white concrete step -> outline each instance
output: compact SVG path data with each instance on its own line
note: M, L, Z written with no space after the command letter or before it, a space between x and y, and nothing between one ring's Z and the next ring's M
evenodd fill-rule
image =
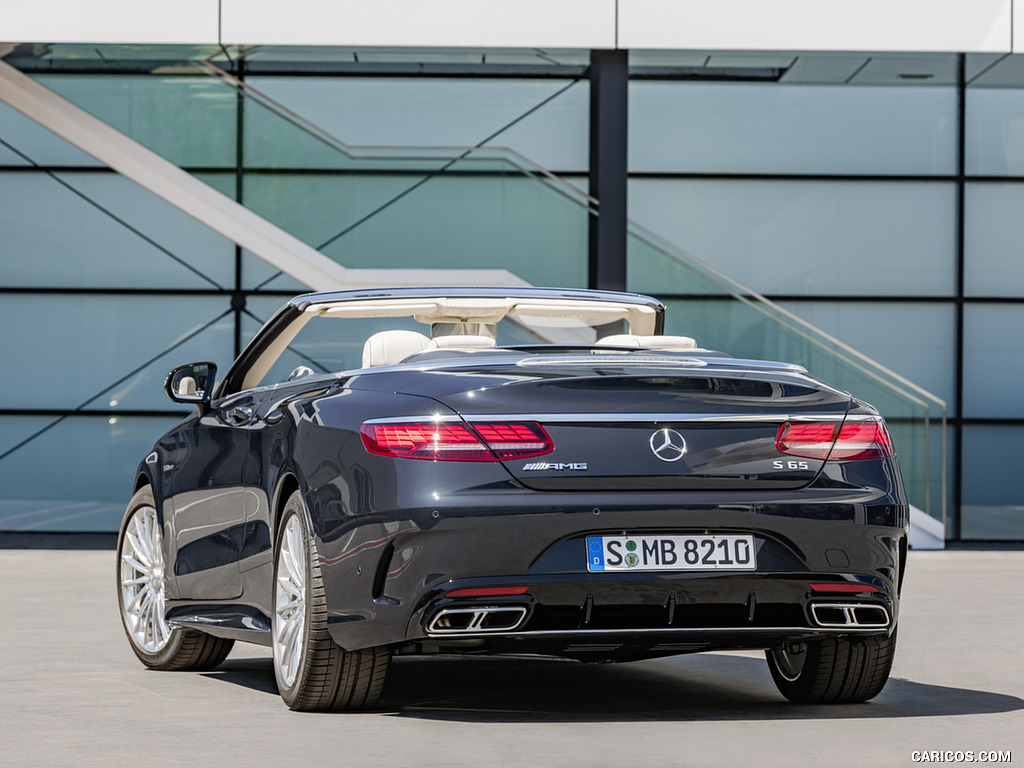
M921 550L943 550L945 543L945 528L943 522L930 516L921 509L911 505L909 543L910 549Z

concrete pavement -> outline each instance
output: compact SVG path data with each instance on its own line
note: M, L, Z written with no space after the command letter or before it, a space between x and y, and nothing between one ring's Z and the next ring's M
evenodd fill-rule
M380 711L356 714L301 714L288 711L277 695L267 649L239 643L224 665L211 673L163 673L144 670L130 651L119 622L114 591L114 554L110 551L0 550L0 766L181 766L200 767L322 765L369 766L630 766L910 766L914 750L1010 751L1015 763L1024 763L1024 551L911 552L903 604L898 651L891 681L876 701L858 705L803 707L787 703L775 690L761 653L702 654L618 665L590 665L533 659L403 658L394 663Z

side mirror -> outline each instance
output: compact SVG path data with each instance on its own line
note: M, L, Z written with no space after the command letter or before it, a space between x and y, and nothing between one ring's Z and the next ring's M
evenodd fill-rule
M213 362L197 362L180 366L172 370L165 380L164 386L165 390L172 401L197 405L202 413L209 406L212 394L217 367Z

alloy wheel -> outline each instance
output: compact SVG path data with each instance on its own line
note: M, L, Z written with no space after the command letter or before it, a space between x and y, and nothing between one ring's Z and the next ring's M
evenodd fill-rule
M171 631L164 618L166 600L165 581L165 568L161 533L155 510L152 506L141 506L132 516L126 528L120 558L120 581L122 610L130 638L140 649L148 653L157 653L166 646L171 636Z
M307 550L303 540L303 531L297 515L292 515L285 525L279 548L274 606L274 653L282 681L288 688L294 685L302 660L305 642L307 602L306 597Z

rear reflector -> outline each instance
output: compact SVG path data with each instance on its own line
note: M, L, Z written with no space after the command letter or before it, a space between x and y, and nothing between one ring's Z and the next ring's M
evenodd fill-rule
M525 594L530 588L529 586L509 586L507 587L484 587L459 589L446 593L446 597L489 597L494 596L517 595Z
M841 583L813 583L809 584L812 591L821 592L879 592L879 588L866 584L856 584L847 582Z
M364 424L361 429L362 440L368 452L379 455L418 459L466 461L491 461L539 456L553 451L553 441L540 425L532 422L495 422L475 423L471 426L463 423L409 422L403 423Z
M883 422L879 419L841 423L827 422L787 422L780 427L776 440L776 447L782 453L809 458L839 460L884 458L893 454L891 439Z

